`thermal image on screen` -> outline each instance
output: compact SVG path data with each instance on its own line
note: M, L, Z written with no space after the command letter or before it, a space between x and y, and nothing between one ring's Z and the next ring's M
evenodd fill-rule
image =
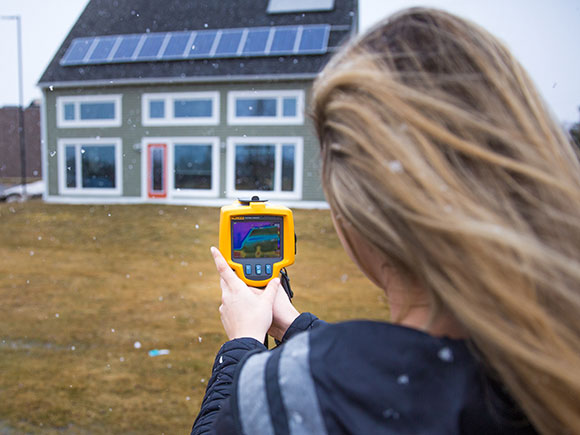
M272 258L281 257L281 248L280 233L281 223L269 221L234 221L232 230L233 236L233 258Z

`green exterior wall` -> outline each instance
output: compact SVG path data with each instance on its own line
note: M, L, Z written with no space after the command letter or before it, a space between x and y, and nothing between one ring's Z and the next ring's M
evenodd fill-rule
M226 150L224 145L230 136L300 136L304 138L302 201L324 201L320 180L320 170L319 149L312 125L307 115L303 125L231 126L227 124L227 99L228 91L239 90L274 90L301 89L305 91L305 107L309 108L311 81L292 81L232 83L172 84L137 86L113 86L74 88L61 88L45 89L45 121L46 159L48 194L52 196L58 196L58 167L57 144L60 138L104 138L109 137L122 138L123 183L122 190L124 198L141 198L141 151L133 145L140 144L145 137L209 136L220 138L220 165L219 198L225 198L226 178ZM143 126L141 122L141 94L149 93L208 92L206 91L220 91L220 124L215 126ZM100 95L103 94L122 94L122 126L102 128L57 128L57 114L56 107L57 97L80 95ZM87 198L100 198L94 195L82 195ZM111 199L111 196L102 196L103 200Z

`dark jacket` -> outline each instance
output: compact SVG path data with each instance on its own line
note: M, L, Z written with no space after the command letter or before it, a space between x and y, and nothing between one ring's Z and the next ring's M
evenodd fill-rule
M492 381L469 349L466 341L433 337L420 331L386 323L363 321L327 324L306 313L299 316L286 333L282 345L271 351L254 339L245 338L227 342L218 353L200 412L193 426L192 435L205 434L430 434L531 434L536 433L499 384Z

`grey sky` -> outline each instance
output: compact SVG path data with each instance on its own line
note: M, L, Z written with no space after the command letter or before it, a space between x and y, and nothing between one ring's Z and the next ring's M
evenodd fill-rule
M577 52L580 39L580 0L483 0L424 0L419 2L408 0L360 0L360 23L363 30L378 20L398 10L413 6L428 6L440 8L473 20L492 32L506 43L529 72L558 119L563 122L575 122L579 119L580 93L580 57ZM20 14L22 18L24 74L24 105L42 95L35 84L89 0L0 0L0 15ZM0 106L18 104L16 25L14 21L0 20L0 58L2 62L0 69Z

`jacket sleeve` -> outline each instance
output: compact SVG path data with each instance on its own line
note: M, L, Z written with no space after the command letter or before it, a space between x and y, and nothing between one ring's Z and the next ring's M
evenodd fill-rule
M236 401L229 398L234 392L234 381L239 367L251 354L267 350L263 344L251 338L242 338L226 342L217 354L214 364L211 377L202 404L200 412L193 426L191 435L233 433L239 433L240 427L238 419ZM301 332L317 328L327 324L310 313L302 313L290 326L283 337L282 344Z
M225 401L232 393L232 385L235 372L238 365L245 357L252 353L267 350L263 344L252 338L242 338L226 342L221 348L216 356L211 375L201 407L201 409L196 419L192 428L191 435L197 435L214 433L214 426L216 418Z
M327 323L319 319L314 315L306 312L299 315L290 326L284 335L281 343L284 343L296 335L302 332L320 327L320 326L327 325Z

